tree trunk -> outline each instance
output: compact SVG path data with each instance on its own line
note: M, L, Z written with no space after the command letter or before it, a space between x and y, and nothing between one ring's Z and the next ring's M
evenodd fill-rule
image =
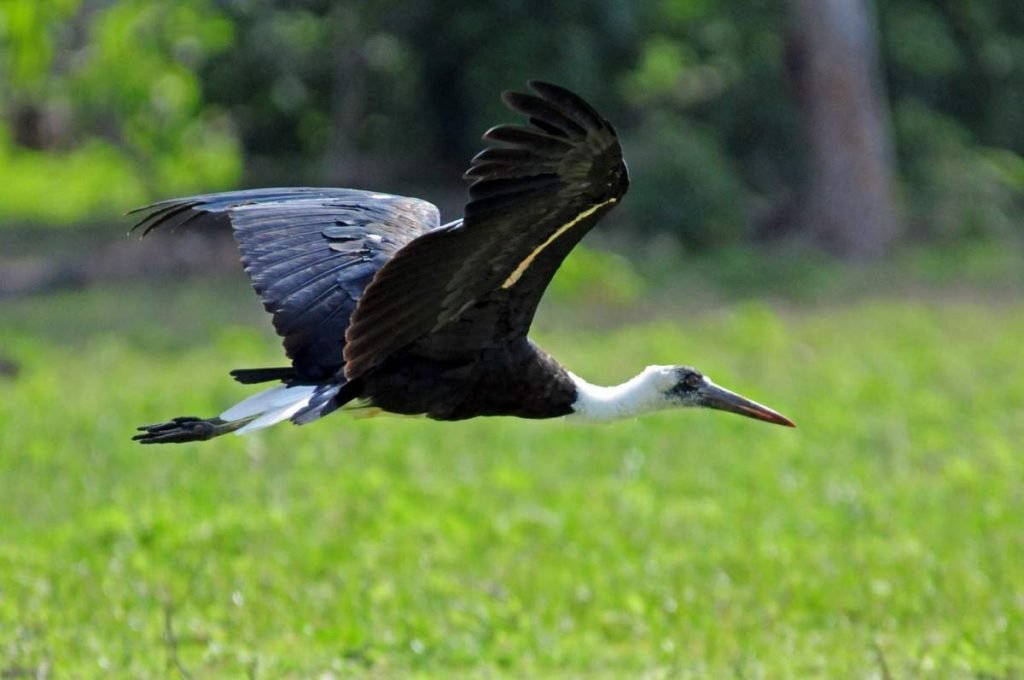
M331 186L365 186L363 160L354 140L359 133L359 125L365 115L366 77L366 67L363 46L361 12L358 8L338 5L332 9L329 16L334 72L330 110L330 136L323 155L323 175L325 183Z
M888 109L880 82L874 25L869 0L790 0L794 23L788 63L803 114L809 150L810 180L802 211L805 230L818 245L843 259L864 260L882 257L888 250L900 230L892 195L893 162Z

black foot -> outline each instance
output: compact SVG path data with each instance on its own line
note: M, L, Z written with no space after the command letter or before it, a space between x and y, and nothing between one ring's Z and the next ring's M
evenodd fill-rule
M138 441L143 444L177 443L206 440L231 431L237 427L230 427L231 424L219 418L202 419L194 417L178 417L168 422L138 427L142 434L134 435L133 440Z

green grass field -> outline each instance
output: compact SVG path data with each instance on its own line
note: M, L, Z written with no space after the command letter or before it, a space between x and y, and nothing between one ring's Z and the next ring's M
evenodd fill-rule
M594 381L620 382L648 363L692 363L721 383L778 409L800 424L794 431L719 413L672 412L606 426L495 419L446 424L414 419L332 417L307 428L278 427L259 435L183 446L141 447L129 441L134 426L176 415L213 415L253 390L230 382L228 368L276 364L279 351L253 295L238 281L108 289L4 303L0 353L22 366L17 378L0 378L0 677L189 677L328 678L455 677L1020 678L1024 672L1024 304L942 296L779 308L751 303L669 314L623 328L566 328L550 309L535 338L570 368Z

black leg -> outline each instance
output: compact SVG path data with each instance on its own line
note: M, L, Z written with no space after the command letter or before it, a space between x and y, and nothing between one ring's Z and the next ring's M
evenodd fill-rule
M176 443L205 440L231 432L243 426L249 419L234 421L225 421L219 418L204 419L193 417L177 417L170 421L163 423L142 426L138 428L142 433L134 436L133 440L138 441L143 444Z

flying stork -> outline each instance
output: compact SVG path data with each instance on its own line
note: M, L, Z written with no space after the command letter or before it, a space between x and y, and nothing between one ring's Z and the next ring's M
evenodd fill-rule
M526 337L540 299L561 262L593 225L621 201L628 187L628 175L614 127L578 95L550 83L530 82L533 93L504 93L505 105L528 118L528 125L498 125L483 135L491 144L474 158L464 177L471 182L463 218L441 226L437 207L420 199L341 188L277 188L234 191L167 200L140 209L143 235L155 229L230 223L247 273L282 339L291 366L234 370L230 374L241 384L280 382L210 418L182 417L142 428L134 438L144 444L205 440L231 432L248 433L286 420L304 425L340 409L363 409L449 420L495 415L604 421L675 407L707 407L790 427L795 425L779 413L718 386L698 370L685 366L650 366L626 383L611 387L595 386L564 368Z

